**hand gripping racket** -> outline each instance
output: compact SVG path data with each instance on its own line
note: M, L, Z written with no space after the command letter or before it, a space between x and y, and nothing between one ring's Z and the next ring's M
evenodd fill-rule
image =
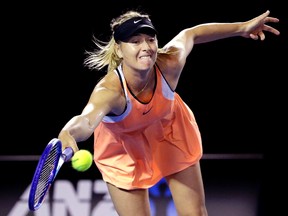
M62 153L62 144L60 140L54 137L47 145L42 154L38 162L31 185L28 203L30 210L34 211L40 208L40 207L43 202L46 195L56 176L62 165L66 162L72 157L74 153L72 148L66 148Z

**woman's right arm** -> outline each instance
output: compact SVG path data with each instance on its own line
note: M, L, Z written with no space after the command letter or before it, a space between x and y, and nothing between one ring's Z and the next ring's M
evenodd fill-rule
M65 149L67 147L72 147L73 151L75 152L79 150L77 143L83 141L87 140L93 133L95 129L106 115L109 113L114 113L116 114L121 113L125 106L125 100L121 95L121 88L117 87L119 85L113 85L113 88L108 85L111 81L106 77L97 84L92 93L87 104L80 115L77 115L71 118L61 130L58 136L62 143L62 149Z

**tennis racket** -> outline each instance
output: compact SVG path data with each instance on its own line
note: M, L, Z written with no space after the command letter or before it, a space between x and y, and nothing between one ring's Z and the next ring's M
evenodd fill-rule
M44 150L39 160L32 180L29 197L28 204L30 210L34 211L39 209L44 200L46 195L56 176L62 165L66 162L72 157L74 153L72 148L66 148L62 153L62 144L60 140L54 137L47 145Z

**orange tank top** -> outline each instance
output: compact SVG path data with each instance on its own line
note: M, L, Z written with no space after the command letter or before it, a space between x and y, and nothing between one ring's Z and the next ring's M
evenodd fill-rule
M149 103L142 103L132 95L127 86L121 67L119 66L115 71L121 80L127 103L125 111L120 116L105 116L94 132L94 160L104 180L120 188L128 189L145 188L149 188L156 184L162 178L166 176L182 170L196 163L202 157L202 147L201 136L193 113L176 92L172 91L158 67L155 66L156 70L156 83L153 96Z

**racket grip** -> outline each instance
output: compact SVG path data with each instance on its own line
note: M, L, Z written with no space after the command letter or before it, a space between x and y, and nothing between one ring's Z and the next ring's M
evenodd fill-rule
M70 147L68 147L64 149L62 153L62 155L64 159L65 162L69 161L73 155L74 153L73 149Z

